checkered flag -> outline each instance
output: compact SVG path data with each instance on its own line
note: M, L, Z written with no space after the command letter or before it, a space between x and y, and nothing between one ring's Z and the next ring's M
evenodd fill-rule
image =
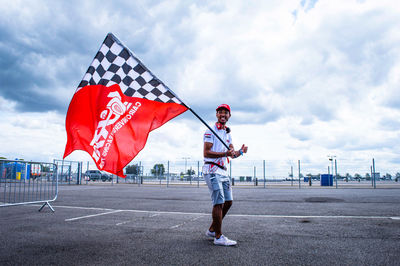
M99 85L110 86L117 83L126 96L137 97L164 103L171 103L184 104L168 87L146 68L142 62L110 32L105 39L102 45L78 87L77 91L88 85Z
M86 151L93 159L98 169L124 177L123 169L144 147L150 132L160 127L172 119L189 110L229 149L227 145L200 116L184 103L161 81L126 47L113 35L109 32L79 85L69 105L66 120L67 143L65 149L63 159L76 150Z

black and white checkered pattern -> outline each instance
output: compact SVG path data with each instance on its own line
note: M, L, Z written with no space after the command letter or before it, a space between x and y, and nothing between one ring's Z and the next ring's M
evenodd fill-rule
M125 95L135 97L167 103L175 103L182 104L182 102L156 77L116 38L113 34L109 33L103 43L96 56L78 87L78 90L83 87L89 85L101 85L110 86L114 84L118 84Z

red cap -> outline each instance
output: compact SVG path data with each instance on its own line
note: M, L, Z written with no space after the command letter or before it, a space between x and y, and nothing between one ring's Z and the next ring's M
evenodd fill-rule
M228 110L230 114L231 112L231 110L229 105L225 104L222 104L218 106L216 110L217 112L218 110L223 108Z

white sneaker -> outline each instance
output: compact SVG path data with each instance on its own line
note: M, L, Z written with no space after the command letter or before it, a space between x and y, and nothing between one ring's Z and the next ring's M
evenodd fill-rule
M221 235L219 239L215 238L214 239L214 244L216 245L229 246L233 246L237 244L237 242L233 240L228 239L228 238L223 235Z
M206 236L210 237L215 238L215 232L210 232L212 231L207 230L205 234Z

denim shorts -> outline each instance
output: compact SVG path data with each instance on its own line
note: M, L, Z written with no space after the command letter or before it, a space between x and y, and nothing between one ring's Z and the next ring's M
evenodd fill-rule
M206 174L205 173L204 178L208 186L213 204L213 205L222 204L226 201L232 201L233 199L232 194L232 190L230 180L228 177L217 174Z

